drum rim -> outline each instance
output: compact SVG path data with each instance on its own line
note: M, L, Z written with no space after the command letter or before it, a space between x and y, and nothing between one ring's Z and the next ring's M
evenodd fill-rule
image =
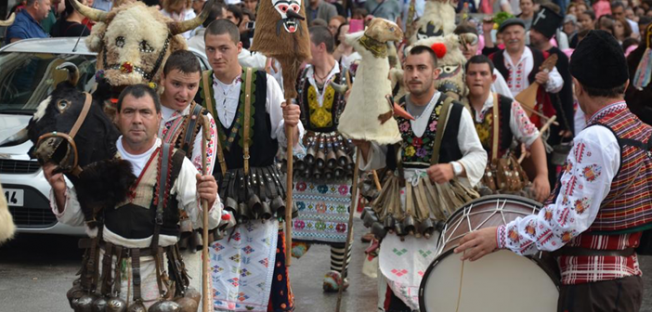
M520 201L526 204L534 205L537 212L545 206L541 203L531 199L524 197L515 195L505 194L495 194L481 197L473 200L467 203L460 207L448 217L444 223L443 228L439 231L438 240L440 242L442 242L443 236L447 229L447 225L451 222L454 217L456 217L463 212L465 208L483 201L495 199L502 200ZM441 252L439 246L437 252Z
M425 288L425 283L427 282L427 278L430 274L441 261L452 253L454 253L454 248L452 248L447 251L437 256L431 263L428 267L424 274L420 284L418 293L419 299L419 312L430 312L425 309L425 298L424 294ZM536 261L529 256L521 256L514 253L516 255L527 259L533 262L550 277L550 279L557 289L558 291L560 284L554 280L549 272L536 263ZM495 251L503 250L505 249L498 249ZM513 251L507 250L505 250L511 252Z

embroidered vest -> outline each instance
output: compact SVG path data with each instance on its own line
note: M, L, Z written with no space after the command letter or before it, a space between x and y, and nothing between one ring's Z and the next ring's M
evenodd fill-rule
M498 100L499 116L498 121L499 125L498 148L498 158L502 157L512 144L513 138L513 134L510 127L511 113L511 107L513 100L507 97L498 94ZM492 146L494 138L493 123L494 118L493 113L493 109L489 109L484 116L482 122L477 122L474 117L474 124L482 145L487 152L489 161L492 159ZM475 110L470 104L469 106L473 116L475 116Z
M588 231L613 232L637 232L652 221L652 154L642 146L634 146L638 143L648 143L652 136L652 127L643 123L626 107L620 106L602 113L604 115L588 126L602 125L612 130L618 140L621 150L621 162L619 170L612 182L610 191L602 203L597 216ZM588 166L584 173L587 176L595 173Z
M228 129L222 125L218 115L214 114L214 116L218 130L219 143L223 148L226 163L229 170L240 168L244 168L244 156L243 141L244 131L243 127L244 123L244 101L245 87L247 83L253 84L252 87L253 98L251 102L251 122L251 128L249 132L252 138L250 148L250 156L249 163L251 167L263 167L273 165L278 147L278 141L271 138L271 120L266 108L267 80L267 75L265 71L255 71L250 82L246 81L245 68L243 68L241 90L241 95L234 121ZM203 87L203 83L200 83L203 89L201 93L203 98L210 97L215 100L213 89L213 73L211 70L207 76L210 78L208 91ZM207 101L203 100L201 105L207 108L209 112L215 113L215 107L206 107ZM221 171L220 167L218 162L214 169L214 175Z
M336 74L324 85L322 106L319 105L317 88L311 84L307 75L309 65L302 71L298 85L298 103L301 108L301 120L306 130L317 132L331 132L336 131L340 116L345 106L344 96L336 91L331 82L346 86L345 76L341 73Z
M191 157L193 150L196 137L201 128L201 124L199 120L200 116L208 111L202 107L202 106L193 101L190 107L189 114L173 121L169 129L165 130L162 140L168 143L173 143L175 147L184 151L188 157Z
M137 181L130 197L127 201L118 204L115 209L103 209L104 215L104 225L113 232L128 239L137 239L146 238L153 235L157 208L157 183L161 160L160 151L153 153L149 164ZM178 203L175 196L170 195L164 208L163 221L160 234L175 236L179 235L179 214ZM158 190L160 192L165 191L168 195L179 174L186 154L180 150L176 150L167 162L171 162L171 170L169 174L168 190Z
M429 167L433 152L437 124L443 103L446 98L445 94L441 94L431 113L426 129L423 135L419 138L413 131L410 121L395 115L403 140L398 146L401 151L401 157L400 161L407 167L421 167L425 168ZM463 155L457 142L461 115L464 108L461 104L454 102L451 106L449 115L440 149L439 163L446 163L461 159ZM391 145L388 149L387 167L393 170L397 167L397 145ZM406 97L403 97L399 102L402 106L406 104Z

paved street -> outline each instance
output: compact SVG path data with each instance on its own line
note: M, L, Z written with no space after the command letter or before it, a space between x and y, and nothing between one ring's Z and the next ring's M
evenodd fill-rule
M81 252L76 248L77 238L64 236L20 235L8 245L0 248L0 312L70 311L65 295L70 286L81 260ZM329 247L324 246L314 246L302 259L294 260L290 270L292 286L296 296L296 312L334 311L337 300L337 294L323 294L321 287L321 280L330 263ZM376 281L361 274L363 244L359 243L359 238L364 231L361 222L356 222L356 236L350 278L351 286L345 294L342 312L374 312L376 300ZM646 275L644 276L646 289L652 289L652 257L641 257L641 266ZM642 311L652 312L652 296L649 291L645 296Z

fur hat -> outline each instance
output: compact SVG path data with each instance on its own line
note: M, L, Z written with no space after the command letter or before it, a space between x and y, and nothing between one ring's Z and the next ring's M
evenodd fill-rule
M593 88L608 89L623 85L629 78L627 63L622 49L614 37L605 31L599 30L592 30L580 43L573 53L570 63L570 72L582 85Z
M562 16L553 11L546 7L542 6L539 11L534 14L533 18L533 22L531 28L541 33L547 38L552 38L561 24L563 20Z

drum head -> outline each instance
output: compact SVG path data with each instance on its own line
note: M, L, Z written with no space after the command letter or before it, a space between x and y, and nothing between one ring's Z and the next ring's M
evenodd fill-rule
M558 290L553 281L534 261L505 250L499 250L484 257L474 262L460 260L461 255L447 252L435 259L426 272L422 281L419 292L420 312L456 312L501 311L553 312L557 310ZM460 281L462 276L462 285L460 294Z

